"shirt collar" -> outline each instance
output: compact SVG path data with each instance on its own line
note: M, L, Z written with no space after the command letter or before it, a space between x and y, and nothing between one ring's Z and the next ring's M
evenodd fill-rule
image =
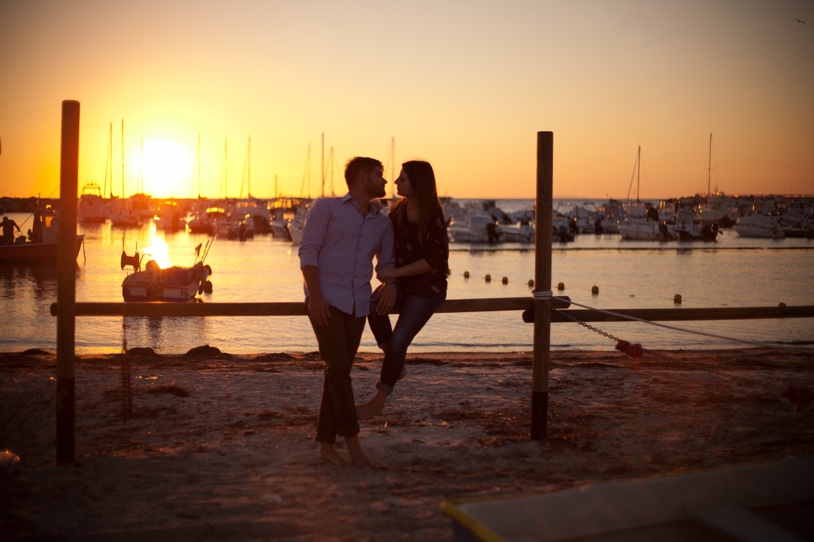
M374 199L369 202L369 214L372 212L377 214L381 214L382 207L382 203L378 199ZM359 207L360 207L358 201L348 191L342 198L342 203L346 203L351 201Z

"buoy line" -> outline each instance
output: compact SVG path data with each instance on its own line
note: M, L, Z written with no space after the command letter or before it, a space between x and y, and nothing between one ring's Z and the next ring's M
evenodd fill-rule
M813 350L809 348L782 345L775 343L740 339L699 331L680 328L673 326L622 314L596 308L578 303L568 298L564 298L557 296L552 297L582 308L617 317L628 320L647 324L675 331L709 337L734 342L766 347L782 349L791 351L811 353Z

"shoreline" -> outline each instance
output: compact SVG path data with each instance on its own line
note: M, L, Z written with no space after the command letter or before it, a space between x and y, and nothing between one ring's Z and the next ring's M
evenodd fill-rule
M451 524L439 511L443 499L512 498L581 487L593 483L648 478L777 460L791 455L814 455L814 410L812 403L814 353L760 348L735 348L714 350L650 350L635 360L614 351L551 350L547 433L545 441L529 440L532 352L445 352L408 354L406 378L399 383L382 416L361 422L360 440L372 464L370 468L336 468L317 461L313 432L322 379L322 364L316 352L223 355L207 349L192 355L129 355L132 411L123 417L122 354L76 356L75 463L64 466L55 465L55 354L0 353L0 446L21 458L11 473L5 467L0 478L0 522L9 540L53 540L65 535L80 540L291 540L452 540ZM360 353L352 374L357 402L372 396L381 354Z

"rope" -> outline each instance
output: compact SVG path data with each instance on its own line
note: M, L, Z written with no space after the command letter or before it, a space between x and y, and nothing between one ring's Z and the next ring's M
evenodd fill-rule
M629 320L647 324L675 331L704 336L734 342L765 347L770 346L774 348L784 349L794 351L811 352L811 349L782 345L775 343L741 339L699 331L680 328L614 312L595 308L575 302L567 298L554 297L570 304L597 312ZM619 340L613 336L577 320L571 316L564 313L559 313L568 317L590 329L615 340Z

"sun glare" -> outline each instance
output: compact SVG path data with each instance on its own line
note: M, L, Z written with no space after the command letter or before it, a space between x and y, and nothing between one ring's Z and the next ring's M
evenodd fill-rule
M163 270L173 266L173 264L169 257L169 248L163 238L155 236L154 230L151 234L151 246L144 249L144 253L150 256Z
M160 138L145 141L143 151L143 172L146 191L154 196L165 197L185 197L189 195L192 180L192 161L190 153L184 146L172 140Z

